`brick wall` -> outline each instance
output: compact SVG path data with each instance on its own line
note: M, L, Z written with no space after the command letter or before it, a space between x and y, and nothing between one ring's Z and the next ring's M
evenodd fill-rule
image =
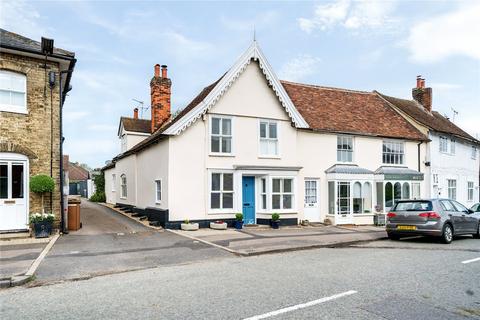
M27 78L27 108L28 114L21 114L5 112L0 112L0 152L15 152L27 155L30 160L30 176L38 174L50 175L51 160L51 134L53 134L53 177L56 183L55 191L52 195L52 201L53 211L56 216L56 226L58 227L60 216L60 181L59 172L60 168L59 103L58 81L51 94L47 79L47 87L46 94L44 94L44 87L46 83L45 76L44 62L38 59L2 53L0 57L0 69L8 70L23 73ZM30 192L30 212L41 212L41 197L34 193ZM59 65L55 62L47 62L47 71L59 72ZM50 212L50 195L45 195L46 210ZM51 113L53 117L53 128L50 127Z

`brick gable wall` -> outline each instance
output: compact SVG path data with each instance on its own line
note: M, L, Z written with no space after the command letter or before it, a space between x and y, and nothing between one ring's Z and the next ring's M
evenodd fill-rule
M27 78L27 108L28 114L20 114L0 111L0 152L14 152L23 154L29 157L30 176L38 174L50 175L50 155L51 135L53 132L53 177L56 184L52 199L53 211L56 217L56 227L60 219L60 178L59 174L60 166L59 108L58 78L51 96L49 85L44 96L45 75L44 62L38 59L2 53L0 59L0 69L8 70L25 74ZM29 192L30 196L29 212L41 212L41 197L35 193ZM55 62L47 62L47 71L59 72L59 65ZM50 211L50 196L46 195L45 211ZM53 129L50 128L50 116L53 112Z

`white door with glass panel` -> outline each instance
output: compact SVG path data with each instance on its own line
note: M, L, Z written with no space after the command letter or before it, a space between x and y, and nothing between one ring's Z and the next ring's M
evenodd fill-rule
M305 192L304 215L304 219L310 222L321 222L319 200L319 179L305 179Z
M3 160L0 157L0 231L15 230L23 230L28 229L28 214L27 209L28 205L27 200L28 196L26 179L27 171L27 161L18 160Z
M353 224L353 216L351 208L351 189L350 182L338 182L337 187L337 211L335 217L335 224Z

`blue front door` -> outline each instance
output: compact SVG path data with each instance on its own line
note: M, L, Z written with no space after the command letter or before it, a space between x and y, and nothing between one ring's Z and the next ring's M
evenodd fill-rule
M244 222L246 224L256 224L255 217L255 178L248 176L244 176L242 180L242 193Z

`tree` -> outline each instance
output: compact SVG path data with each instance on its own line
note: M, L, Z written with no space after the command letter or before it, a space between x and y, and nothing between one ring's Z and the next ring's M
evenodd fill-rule
M44 204L44 194L53 192L55 188L55 183L52 177L45 175L39 174L41 175L36 175L31 177L30 180L30 191L41 194L42 204L41 203L42 209L42 213L45 213Z
M93 179L95 186L95 192L90 199L91 201L96 202L104 202L106 201L105 192L105 180L104 173L103 171L98 174L94 175Z

